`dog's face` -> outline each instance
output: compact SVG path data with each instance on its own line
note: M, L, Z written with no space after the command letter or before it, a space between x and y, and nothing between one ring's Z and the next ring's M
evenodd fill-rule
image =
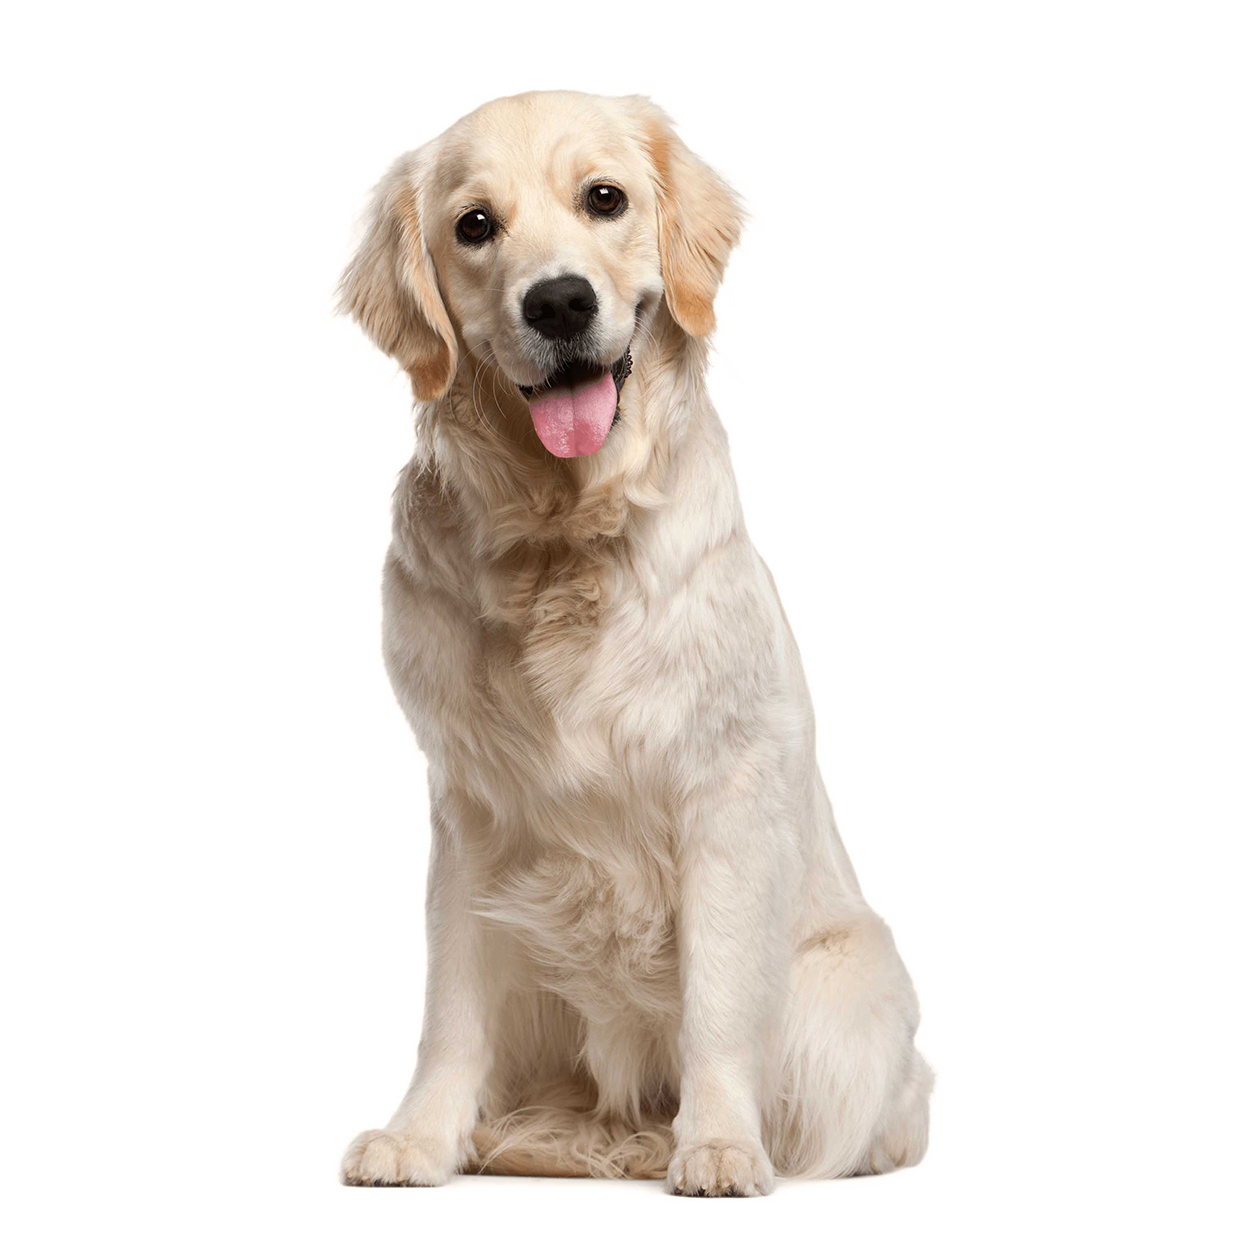
M592 454L603 444L617 409L618 391L629 371L631 342L653 314L663 292L655 189L642 144L607 109L581 99L556 108L541 96L525 101L501 101L476 113L441 144L435 176L425 190L422 221L447 305L469 351L480 358L490 357L529 400L536 430L546 446L557 455Z
M678 325L689 334L704 335L713 328L712 301L740 224L734 194L675 138L665 116L639 96L611 99L564 93L541 93L495 101L463 119L433 143L401 159L379 189L369 234L344 278L345 303L384 349L396 356L410 373L419 399L435 399L451 387L457 368L493 364L529 403L535 430L547 449L558 456L591 455L603 444L618 412L619 392L662 297Z

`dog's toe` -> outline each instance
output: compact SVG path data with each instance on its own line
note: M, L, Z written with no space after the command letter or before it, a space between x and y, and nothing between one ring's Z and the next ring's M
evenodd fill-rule
M710 1139L677 1149L670 1163L666 1186L671 1193L688 1196L756 1196L770 1193L776 1185L771 1164L759 1143L721 1139Z
M453 1170L452 1165L440 1156L433 1143L410 1135L379 1130L371 1130L359 1135L348 1148L341 1165L340 1178L343 1184L354 1186L436 1186L447 1182Z

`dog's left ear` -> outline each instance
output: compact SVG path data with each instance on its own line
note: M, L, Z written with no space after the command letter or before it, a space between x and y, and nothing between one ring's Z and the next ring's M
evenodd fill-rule
M417 399L434 401L448 390L455 374L458 352L457 337L440 292L436 270L421 230L417 200L423 149L400 158L376 189L365 237L341 279L341 310L350 313L379 347L398 361L410 376Z
M644 97L631 97L630 102L637 110L643 124L643 144L653 166L658 203L660 256L666 303L679 326L692 336L705 336L715 328L714 301L731 251L738 241L744 214L737 194L678 138L667 115Z

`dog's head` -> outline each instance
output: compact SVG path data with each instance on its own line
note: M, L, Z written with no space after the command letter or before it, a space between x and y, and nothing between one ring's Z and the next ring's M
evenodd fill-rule
M680 330L701 337L714 327L713 300L741 223L734 193L676 137L666 116L643 97L606 98L552 91L494 101L459 121L437 140L399 159L377 190L364 242L343 277L343 303L376 342L409 372L418 399L431 402L449 391L459 367L495 366L528 402L535 429L546 447L557 456L589 455L600 449L617 414L620 391L662 298Z

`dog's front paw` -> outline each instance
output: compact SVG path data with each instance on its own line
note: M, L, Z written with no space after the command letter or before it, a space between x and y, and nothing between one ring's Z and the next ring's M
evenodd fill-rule
M771 1193L775 1186L775 1177L771 1163L759 1143L722 1139L709 1139L676 1149L667 1173L667 1187L670 1193L688 1196L756 1196Z
M370 1130L359 1135L350 1145L341 1163L340 1178L343 1184L353 1186L435 1186L444 1184L455 1170L455 1160L432 1139L381 1130Z

